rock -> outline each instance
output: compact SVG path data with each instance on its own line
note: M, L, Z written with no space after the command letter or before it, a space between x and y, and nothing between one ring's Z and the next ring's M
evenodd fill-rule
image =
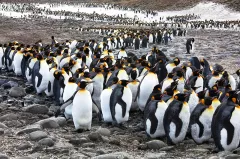
M219 159L219 157L215 156L213 156L208 159Z
M233 153L229 151L222 151L218 153L219 158L220 157L224 157Z
M4 133L4 129L2 128L0 128L0 135L3 135Z
M47 134L45 132L41 131L37 131L30 133L29 136L31 140L36 141L40 140L47 137Z
M165 143L159 140L153 140L151 141L150 141L146 143L149 150L150 149L160 149L167 146Z
M20 145L16 148L19 150L24 150L28 149L32 147L30 143L25 143Z
M119 140L115 138L111 138L113 139L110 139L109 143L112 144L120 146L120 144L121 144Z
M235 154L231 154L226 156L225 155L225 159L239 159L240 157L240 155Z
M0 128L4 129L8 128L5 124L1 123L0 124Z
M169 151L174 149L174 146L166 146L168 147L164 147L159 150L161 151Z
M76 154L71 155L70 159L87 159L90 158L82 154L78 153Z
M100 141L101 139L101 135L99 133L93 132L89 134L88 137L91 141Z
M188 149L187 152L194 152L192 151L197 152L203 152L201 153L209 152L209 150L207 149L202 149L198 148L200 149Z
M54 145L54 141L50 138L45 138L41 139L38 143L38 145L45 146L49 146L50 147Z
M0 117L0 121L2 122L3 121L8 121L17 120L19 116L17 114L9 113L11 114L2 115L4 116Z
M9 92L9 95L12 97L22 97L26 95L25 89L21 87L12 87Z
M107 128L102 128L100 127L97 131L100 135L105 136L110 136L111 134L110 130L106 129Z
M57 122L60 127L61 125L61 127L67 124L66 118L62 117L50 117L52 118L48 118Z
M9 159L8 156L4 155L5 154L0 154L0 159Z
M23 108L24 111L34 114L47 114L49 110L47 109L49 108L43 105L33 104L34 105L30 105L28 106Z
M240 154L240 148L238 148L234 150L233 153L236 154Z
M92 143L86 143L82 144L82 147L88 147L95 148L96 146L96 144Z
M59 125L54 119L50 118L46 119L44 119L37 122L36 124L38 124L43 128L58 128L59 126Z
M167 154L164 152L160 153L149 153L145 154L144 158L149 159L157 159L162 158Z
M89 142L86 138L82 137L83 138L73 138L69 140L69 144L70 143L74 145L78 145L83 144Z
M35 159L31 157L23 156L25 157L18 157L15 159Z
M186 140L184 140L183 143L186 144L194 144L195 146L196 142L195 144L194 140L190 139Z
M117 153L113 153L101 155L91 158L93 159L131 159L135 158L133 157L127 153L125 152L115 152Z
M135 140L131 143L136 146L137 145L139 145L139 141L137 140Z
M18 87L19 85L19 84L13 81L10 81L6 83L1 86L5 89L9 89L13 87Z
M101 136L103 142L108 143L111 141L107 138L109 137L103 136Z
M25 134L40 130L43 128L38 124L34 124L34 125L27 126L26 128L18 132L17 131L17 135Z

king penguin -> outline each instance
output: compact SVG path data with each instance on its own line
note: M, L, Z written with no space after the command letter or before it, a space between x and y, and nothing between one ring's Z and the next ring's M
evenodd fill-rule
M91 129L92 117L92 100L91 95L89 91L85 89L88 83L84 81L78 83L79 88L80 88L74 96L72 108L72 115L75 128L78 132L80 132L84 130L89 130Z
M161 98L162 96L162 94L156 94L151 97L151 100L146 107L144 111L144 112L145 130L148 135L152 138L164 137L165 135L165 131L163 125L163 118L166 110L168 106Z
M113 124L121 124L124 122L128 121L129 117L129 112L131 107L132 101L132 94L131 90L127 87L127 85L129 82L125 80L120 80L118 85L114 88L110 97L110 108L113 121Z
M239 133L240 129L240 117L239 119L240 113L240 108L239 103L237 99L238 95L236 91L227 92L229 97L228 97L227 101L222 103L217 109L214 114L211 127L212 129L212 134L216 147L221 151L230 151L236 149L239 145L240 137Z
M203 101L203 102L198 104L195 108L191 114L190 121L190 127L191 135L193 139L197 144L201 144L208 141L211 137L211 127L212 119L214 112L214 108L211 106L212 102L212 98L210 97L206 97Z
M170 103L165 113L163 121L164 125L164 129L168 140L167 141L171 144L176 144L184 140L185 137L188 129L190 118L190 112L188 104L186 101L188 97L186 96L188 95L184 94L179 93L174 96L174 101Z

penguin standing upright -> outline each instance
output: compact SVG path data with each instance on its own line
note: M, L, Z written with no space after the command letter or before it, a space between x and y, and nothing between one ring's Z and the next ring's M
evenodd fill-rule
M81 82L77 84L80 88L74 96L72 108L72 115L75 128L78 132L80 132L84 130L89 130L91 129L92 117L92 100L91 95L89 91L85 89L88 83L84 81Z
M0 72L3 67L4 65L4 54L5 50L2 44L0 44Z
M136 101L135 100L137 93L140 82L136 80L138 72L139 71L135 68L131 70L130 77L132 80L127 86L129 87L132 93L132 103L131 110L133 110L133 111L138 109L138 106Z
M165 136L165 131L163 125L163 118L166 110L168 106L161 98L163 96L160 94L156 94L151 97L151 100L147 105L144 111L144 115L145 127L146 133L152 138L162 137Z
M101 94L100 98L101 104L101 108L103 119L104 122L108 123L112 123L113 121L113 120L110 107L110 98L112 93L112 89L111 87L107 87L109 88L104 89Z
M49 73L48 78L49 76L48 81L49 79L48 84L48 86L46 90L45 91L46 95L49 96L53 96L53 88L55 76L54 78L54 72L57 71L57 65L55 65L50 69Z
M168 74L172 72L172 70L180 64L180 59L176 57L177 58L174 58L172 62L168 63L166 66L166 68L168 72Z
M46 61L44 60L42 55L40 54L38 54L37 57L38 60L34 65L32 72L32 81L33 85L36 90L38 94L43 92L47 89L49 80L49 67Z
M204 142L208 141L211 137L211 128L212 118L214 113L214 109L211 105L212 101L211 97L206 97L203 101L203 102L198 104L195 108L191 114L190 121L190 127L191 135L193 139L197 144L201 144Z
M131 90L127 87L128 81L124 80L120 80L118 85L114 88L110 97L110 108L113 121L113 123L114 123L120 124L126 121L128 121L130 108L131 108L132 100L132 94Z
M239 119L240 113L240 108L238 99L238 95L236 91L230 91L232 92L228 92L228 98L226 102L224 102L218 107L213 116L212 124L211 128L212 130L212 134L216 147L221 151L230 151L235 149L239 146L240 136L239 132L240 130L240 117Z
M66 85L64 89L63 98L63 102L65 102L72 97L75 92L77 91L78 87L78 85L74 82L76 82L73 77L70 77L67 84ZM72 118L72 109L73 103L72 103L67 106L66 107L64 113L64 114L67 119Z
M25 75L28 81L28 82L32 82L32 70L34 66L34 65L37 61L37 58L36 57L32 57L28 59L27 66L26 70Z
M149 96L151 93L154 87L159 84L157 74L156 74L153 72L152 71L154 70L150 70L150 72L144 76L140 84L139 85L137 96L136 95L138 105L140 110L143 111ZM135 100L136 102L136 99Z
M13 69L15 74L19 76L20 75L22 75L22 68L21 67L24 55L23 52L22 52L20 47L18 47L17 50L16 54L14 55L13 64Z
M186 44L187 54L191 54L189 53L193 50L194 46L193 47L194 42L194 38L191 38L187 40Z
M171 144L176 144L184 140L185 137L188 129L190 118L190 112L189 107L186 101L187 96L188 95L179 93L174 96L175 100L172 102L170 104L165 112L164 119L163 118L164 127L168 141Z

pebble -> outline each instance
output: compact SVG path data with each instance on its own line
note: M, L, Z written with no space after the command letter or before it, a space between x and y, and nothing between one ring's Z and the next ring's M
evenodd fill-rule
M91 141L100 141L101 139L101 135L100 134L96 132L93 132L89 134L88 137Z
M17 135L25 134L34 132L35 131L41 130L43 128L38 124L33 124L35 125L30 125L25 128L26 129L20 130L18 133L17 131Z
M51 118L47 118L49 119L44 119L37 122L36 124L39 124L42 128L46 129L44 128L58 128L59 126L59 125L56 121Z
M120 142L118 139L113 138L111 139L110 139L109 143L112 144L120 146L121 143Z
M15 159L33 159L35 158L24 156L22 157L18 157Z
M111 134L110 130L106 128L101 128L101 127L97 130L97 134L98 133L103 136L110 136Z
M240 155L235 154L232 154L225 156L225 159L240 159Z
M8 128L5 124L1 123L0 124L0 128L4 129Z
M148 149L160 149L167 146L165 143L159 140L153 140L146 143Z
M9 159L8 156L5 155L0 153L0 159Z
M149 159L157 159L162 158L167 154L164 152L160 153L149 153L145 154L144 158Z
M161 151L169 151L174 149L174 146L166 146L168 147L164 147L159 150Z
M28 149L32 147L30 143L24 143L20 145L16 148L19 150L24 150Z
M31 133L30 132L29 136L32 141L37 141L47 137L47 134L45 132L41 131L36 131Z
M2 115L4 116L0 117L0 121L2 122L3 121L11 121L16 120L20 117L16 114L10 113L11 114Z
M62 117L52 117L48 119L50 119L55 121L60 125L58 126L62 126L61 127L66 125L67 123L66 118Z
M41 139L38 143L38 145L45 146L50 146L48 147L54 146L54 141L50 138L45 138Z
M218 153L219 158L220 157L224 157L233 153L229 151L222 151Z
M200 149L188 149L187 152L194 152L192 151L197 152L203 152L201 153L209 152L209 150L207 149L202 149L198 148Z
M132 159L135 157L132 157L132 156L125 152L117 152L115 153L105 154L94 157L91 159Z
M0 135L3 135L4 133L4 129L2 128L0 128Z
M80 138L72 138L69 140L69 144L70 143L74 145L78 145L83 144L89 142L88 139L87 139L84 137Z
M92 143L86 143L82 144L82 147L88 147L95 148L96 146L96 144Z
M22 97L26 95L25 89L21 87L12 87L9 92L9 95L12 97Z
M34 105L30 105L28 106L23 108L24 111L34 114L47 114L49 110L48 107L47 107L43 105L33 104Z

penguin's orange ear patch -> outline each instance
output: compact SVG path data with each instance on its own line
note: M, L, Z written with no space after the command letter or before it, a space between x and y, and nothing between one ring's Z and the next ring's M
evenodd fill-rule
M153 100L155 100L155 97L153 96L150 98Z
M237 99L236 98L232 98L232 102L235 103L237 102Z
M229 97L229 93L226 93L226 96Z
M55 71L54 74L57 75L58 73L58 71Z
M161 88L158 88L159 91L161 91Z
M174 97L177 101L178 97L178 96L174 96Z

